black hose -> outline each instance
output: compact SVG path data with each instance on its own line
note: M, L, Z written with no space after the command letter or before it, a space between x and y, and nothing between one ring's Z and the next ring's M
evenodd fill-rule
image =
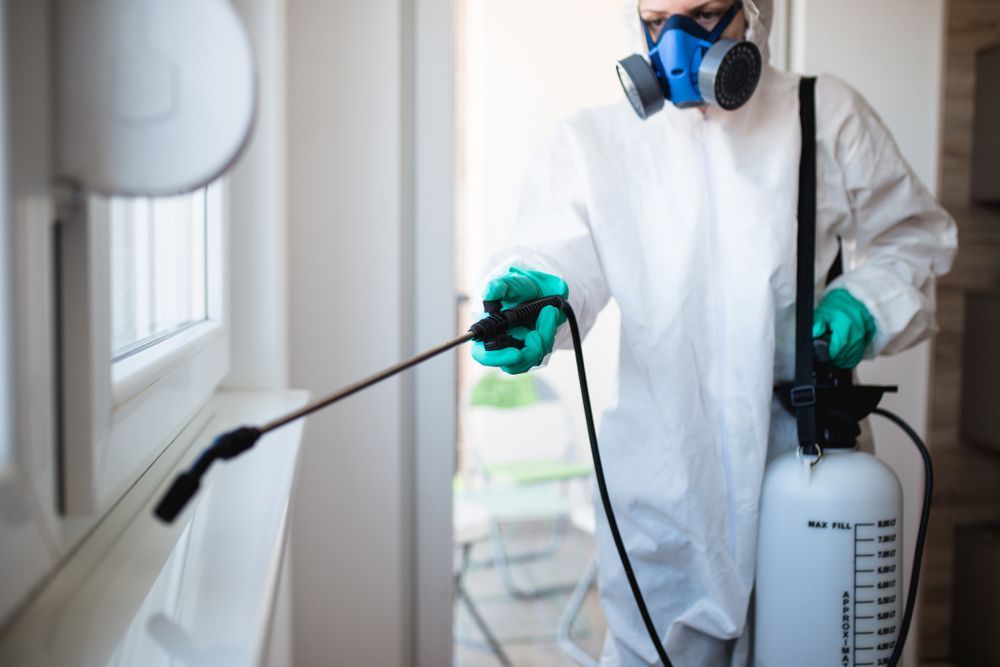
M894 667L899 663L908 634L916 601L923 552L931 507L933 484L933 471L931 458L928 449L917 433L901 418L893 413L878 407L873 412L891 421L908 435L920 453L924 467L924 494L920 520L915 544L912 568L906 603L897 641L888 664Z
M649 636L664 667L672 667L647 607L622 539L610 500L601 460L586 374L582 349L582 342L577 321L574 313L568 302L563 301L561 308L566 315L571 332L581 393L594 469L602 504L617 551L641 616Z

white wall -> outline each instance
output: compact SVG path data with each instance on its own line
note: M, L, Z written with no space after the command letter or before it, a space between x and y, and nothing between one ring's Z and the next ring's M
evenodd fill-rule
M398 360L404 347L402 248L401 3L392 0L336 2L321 0L288 0L289 318L291 385L318 393L330 391ZM292 544L294 647L297 664L403 665L410 645L409 545L404 542L402 516L406 472L402 467L404 437L402 384L395 378L309 419L293 511Z
M10 465L14 451L13 434L11 429L13 396L13 372L11 355L13 348L11 329L11 294L9 265L10 265L10 243L9 206L7 193L8 175L7 132L7 102L6 77L0 76L0 425L0 475L4 475L5 469ZM0 5L0 53L6 53L6 36L5 8Z
M791 69L812 74L827 72L836 74L858 89L878 112L893 133L905 158L933 193L937 190L939 163L944 25L944 0L792 0ZM930 373L930 343L926 343L899 355L864 363L858 370L862 381L875 384L899 384L900 394L887 396L882 406L900 414L922 434L926 434ZM892 465L903 483L905 502L906 571L908 580L922 490L922 474L918 455L904 434L877 416L872 421L878 455ZM904 657L905 665L915 665L916 632L912 628Z
M415 0L413 10L412 70L413 122L412 188L413 280L411 285L414 350L423 350L467 329L468 322L455 320L456 292L454 262L455 225L454 114L454 9L453 0ZM414 655L410 663L427 667L449 665L452 661L452 480L455 468L457 359L465 354L463 349L418 367L413 374L414 421L413 454L414 481L411 513L415 551Z
M451 267L451 4L445 0L349 0L287 0L289 384L321 394L335 390L454 334L454 298ZM444 356L415 372L390 380L309 419L293 511L292 544L294 643L296 664L389 665L451 663L451 455L454 445L454 357Z
M252 42L257 70L257 107L253 133L248 145L228 177L230 227L227 265L229 269L230 370L223 383L225 387L255 389L287 389L289 375L287 239L286 83L286 0L233 0ZM267 644L266 664L271 667L283 667L293 664L291 556L286 553L282 563Z
M257 67L257 112L251 140L228 177L230 224L228 265L230 270L230 371L225 381L226 386L244 388L283 388L288 386L287 261L286 143L285 30L286 0L232 0L250 34Z

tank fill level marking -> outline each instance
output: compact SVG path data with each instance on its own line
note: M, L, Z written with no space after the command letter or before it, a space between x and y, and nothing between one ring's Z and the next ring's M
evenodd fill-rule
M843 665L857 667L887 665L896 641L897 627L897 589L900 572L897 572L897 519L892 518L870 523L858 523L854 525L854 579L852 624L845 623L846 629L853 625L853 644L849 647L851 658L849 663L845 651Z

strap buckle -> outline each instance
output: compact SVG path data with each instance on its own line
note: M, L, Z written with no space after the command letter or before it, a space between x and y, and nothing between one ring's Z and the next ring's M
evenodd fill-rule
M789 396L790 404L796 408L808 407L816 404L816 389L815 385L810 384L808 385L798 385L791 388Z

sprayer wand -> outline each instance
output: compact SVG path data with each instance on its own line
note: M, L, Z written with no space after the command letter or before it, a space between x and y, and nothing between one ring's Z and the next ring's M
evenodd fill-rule
M303 407L259 426L243 426L217 436L188 469L179 475L155 508L155 516L166 522L172 522L199 489L201 479L216 460L226 460L236 457L254 446L262 435L309 415L469 341L486 341L494 339L519 326L532 326L543 308L547 306L562 308L565 302L561 297L546 297L504 311L488 303L487 316L473 324L466 333L359 381Z

